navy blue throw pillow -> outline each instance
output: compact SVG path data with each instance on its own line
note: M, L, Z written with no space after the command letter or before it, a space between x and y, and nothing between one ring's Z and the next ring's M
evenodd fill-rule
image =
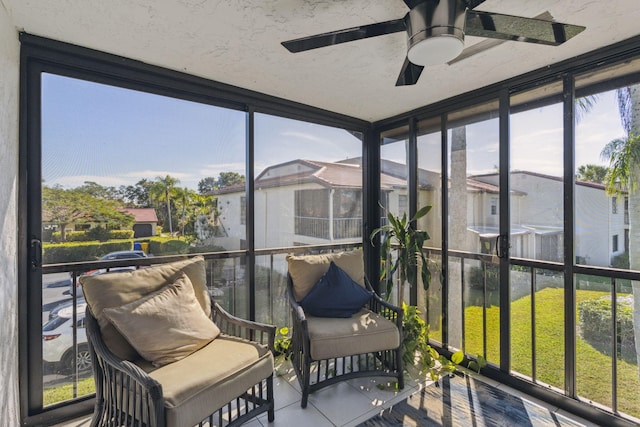
M328 270L317 283L299 303L307 314L319 317L331 317L348 318L360 310L371 297L372 293L352 280L348 275L332 261Z

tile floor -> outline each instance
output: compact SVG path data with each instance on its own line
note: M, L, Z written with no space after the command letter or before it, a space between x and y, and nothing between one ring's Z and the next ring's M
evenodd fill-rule
M286 363L276 368L276 376L274 381L276 410L274 423L268 424L266 413L245 424L246 427L343 427L356 426L410 395L419 392L422 387L434 387L432 382L412 378L406 382L404 389L400 391L382 390L376 386L381 382L386 382L390 378L360 378L339 383L321 390L309 396L309 402L306 410L300 407L301 394L299 384L290 366ZM574 416L564 411L489 379L480 376L477 378L520 397L529 404L541 406L571 419L588 427L596 425ZM52 427L89 427L89 416L83 418L57 425Z

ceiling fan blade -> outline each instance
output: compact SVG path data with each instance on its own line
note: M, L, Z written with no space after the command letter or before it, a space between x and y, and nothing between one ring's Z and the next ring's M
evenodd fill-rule
M465 35L499 39L535 43L558 46L583 31L586 27L549 21L539 19L468 10L467 14Z
M372 24L320 34L282 42L283 46L293 53L295 53L356 40L378 36L407 30L404 19L394 20Z
M473 9L486 1L487 0L466 0L467 8L469 9Z
M406 57L396 84L396 86L412 85L416 84L424 68L425 67L411 63Z
M426 0L403 0L409 9L413 9L416 5L425 1Z
M485 51L502 44L506 43L508 40L490 38L474 44L468 47L466 47L460 55L447 63L449 65L453 64ZM548 21L553 21L553 16L547 11L546 11L534 17L536 19L540 19Z

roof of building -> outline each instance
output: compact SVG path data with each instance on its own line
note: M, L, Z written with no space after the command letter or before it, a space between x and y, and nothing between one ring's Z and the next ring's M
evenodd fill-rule
M139 223L158 222L158 219L154 208L123 208L122 211L130 214L134 216L135 222Z
M310 183L316 183L328 188L362 188L362 181L361 158L354 158L332 163L313 160L298 159L267 167L255 179L255 189ZM407 169L405 164L385 159L381 159L381 190L387 190L406 187L406 179ZM488 173L467 177L467 192L482 192L499 194L500 190L499 186L491 182L493 178L498 177L498 173ZM431 190L440 186L440 173L424 169L418 169L419 188L423 190ZM227 194L245 191L245 183L240 183L220 189L214 191L214 194ZM527 171L516 170L511 174L523 174L556 181L563 181L562 177ZM576 185L604 190L605 185L597 183L576 181ZM515 195L526 195L526 192L512 188L510 192Z
M255 185L256 189L308 183L316 183L328 188L362 188L362 171L359 163L338 162L334 163L311 160L299 159L268 167L255 178ZM381 177L381 189L388 189L406 187L406 181L402 179L383 173ZM226 194L244 191L245 187L244 183L215 190L213 194Z

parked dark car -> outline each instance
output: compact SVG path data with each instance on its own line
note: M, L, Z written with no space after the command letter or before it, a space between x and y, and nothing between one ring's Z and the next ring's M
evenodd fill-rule
M144 258L148 256L144 251L140 250L129 250L127 251L118 251L109 253L100 258L100 260L114 260L125 259L140 258Z
M128 250L126 251L117 251L109 253L100 258L101 261L112 260L134 259L145 258L149 256L144 251L140 250ZM84 275L88 275L101 274L109 272L124 271L128 271L135 270L135 267L128 267L120 267L109 269L104 269L90 270L81 274ZM76 295L79 297L83 296L82 288L78 280L76 283ZM71 280L70 289L67 294L72 294L73 280Z

